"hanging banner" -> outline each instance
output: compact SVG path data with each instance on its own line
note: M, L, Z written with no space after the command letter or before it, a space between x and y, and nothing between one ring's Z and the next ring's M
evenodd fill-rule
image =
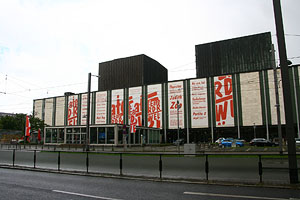
M86 125L87 117L87 100L88 94L82 94L81 97L81 125ZM90 93L90 110L92 107L92 93ZM91 118L92 114L90 111L90 125L91 123Z
M111 123L114 124L123 124L124 110L124 100L123 95L124 97L124 90L122 89L118 89L120 90L112 90L112 94L111 111Z
M130 122L130 131L131 133L135 133L136 131L136 126L142 126L142 87L136 87L132 88L129 88L129 99L128 103L129 109L128 121Z
M30 116L26 115L25 130L25 136L30 137L31 124L30 123L29 117Z
M192 128L204 128L208 127L208 119L207 104L207 87L206 78L202 78L204 79L198 79L190 80L190 91L191 99L190 97L191 109L191 124Z
M181 82L172 82L168 83L168 95L169 103L168 101L169 113L169 129L177 129L178 127L178 118L179 120L179 128L184 128L184 105L183 86L183 81L179 81ZM180 107L179 108L179 109L176 108Z
M226 75L228 76L224 76L214 77L215 98L215 106L216 122L216 127L234 126L234 116L233 99L232 80L232 76L230 75Z
M69 96L68 101L68 120L67 125L77 125L78 107L78 96L76 95L72 95L74 96Z
M148 104L148 127L153 128L162 128L162 88L161 84L156 84L158 85L149 85L148 88L147 98Z
M97 92L96 95L96 112L95 117L96 115L95 123L98 124L106 124L107 108L107 92L105 91L101 92Z

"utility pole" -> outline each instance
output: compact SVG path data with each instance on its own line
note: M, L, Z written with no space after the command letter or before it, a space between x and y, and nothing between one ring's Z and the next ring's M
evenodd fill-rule
M295 131L293 125L293 121L292 104L290 84L289 78L289 74L287 60L286 48L284 35L283 22L282 17L280 0L273 0L274 13L275 17L276 29L278 46L280 62L280 65L282 81L284 101L286 128L286 133L288 145L288 154L289 168L290 184L294 184L298 183L298 177L297 160L296 156L295 135Z
M86 126L86 151L89 151L89 142L90 132L89 128L90 129L89 125L90 121L90 100L91 84L91 73L88 73L88 87L87 102L87 111Z

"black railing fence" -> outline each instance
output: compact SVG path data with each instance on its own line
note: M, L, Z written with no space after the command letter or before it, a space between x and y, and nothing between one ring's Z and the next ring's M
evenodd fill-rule
M67 171L85 173L107 174L111 175L124 176L149 177L163 179L180 179L202 181L226 181L256 183L268 182L277 183L289 183L288 160L286 155L272 154L237 154L229 153L215 154L211 153L187 154L153 153L105 152L67 151L27 149L29 150L10 149L0 151L0 166L24 167L38 169L44 169L56 171Z

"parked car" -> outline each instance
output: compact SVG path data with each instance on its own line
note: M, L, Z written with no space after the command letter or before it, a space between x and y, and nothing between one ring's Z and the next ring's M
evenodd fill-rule
M255 138L251 140L249 144L252 146L278 146L278 144L270 141L264 138Z
M184 139L178 139L172 143L175 145L180 145L184 144Z
M222 140L222 141L219 145L219 146L224 147L233 147L235 145L236 147L240 147L244 146L244 144L243 140L238 140L230 138L229 138Z
M300 138L295 138L296 146L300 146Z
M226 138L222 137L220 138L218 138L215 142L215 143L220 144L222 141L223 140Z

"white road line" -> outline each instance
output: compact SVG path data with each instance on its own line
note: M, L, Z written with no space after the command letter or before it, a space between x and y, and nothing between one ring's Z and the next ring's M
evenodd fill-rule
M238 198L254 199L267 200L289 200L287 199L280 198L264 197L251 196L235 195L221 194L207 193L191 192L184 192L184 194L196 195L207 196L221 197Z
M109 200L121 200L123 199L119 199L104 197L96 196L84 194L70 192L57 190L52 190L53 192L66 194L80 196L92 198L98 199Z

